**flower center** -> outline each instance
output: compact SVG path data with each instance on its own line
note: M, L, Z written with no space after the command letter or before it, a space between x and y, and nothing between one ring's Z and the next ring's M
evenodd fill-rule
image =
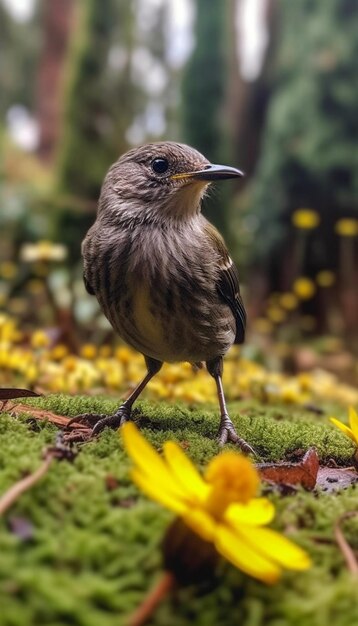
M215 458L208 466L205 477L211 488L204 505L207 511L217 519L220 519L229 505L236 502L245 504L255 496L260 482L258 474L250 460L243 456L234 452L224 452Z

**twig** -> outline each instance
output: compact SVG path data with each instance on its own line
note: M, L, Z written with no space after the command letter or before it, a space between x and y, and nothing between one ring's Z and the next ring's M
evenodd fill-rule
M349 571L354 577L358 577L358 564L357 559L351 547L345 538L340 526L343 521L350 518L358 515L358 511L350 511L352 512L347 512L340 516L336 522L334 530L335 537L339 547L344 557Z
M0 515L6 512L16 501L20 496L32 487L45 476L54 460L63 460L72 461L78 453L63 441L63 433L59 431L56 435L55 445L46 448L44 455L44 461L36 471L15 483L12 487L10 487L0 499Z
M157 607L163 599L175 586L176 582L174 577L171 573L167 571L163 575L155 587L150 591L141 604L132 615L127 623L127 626L144 626L148 621Z
M9 488L7 492L0 498L0 515L6 512L22 494L28 490L38 482L47 472L55 457L53 453L49 453L40 467L36 471L22 479Z

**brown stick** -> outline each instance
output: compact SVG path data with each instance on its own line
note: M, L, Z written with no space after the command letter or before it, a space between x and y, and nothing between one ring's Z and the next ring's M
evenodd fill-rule
M163 575L157 584L148 594L141 604L132 615L127 623L127 626L144 626L152 615L157 607L163 599L175 586L176 582L173 574L167 571Z
M353 511L345 513L339 517L335 525L334 532L336 540L341 551L344 557L349 571L354 577L358 577L358 563L355 555L351 547L345 538L343 532L340 527L340 524L347 519L358 515L358 511Z
M36 471L15 483L12 487L10 487L0 499L0 515L6 512L22 494L28 490L40 480L47 472L54 458L53 454L48 454L43 463Z

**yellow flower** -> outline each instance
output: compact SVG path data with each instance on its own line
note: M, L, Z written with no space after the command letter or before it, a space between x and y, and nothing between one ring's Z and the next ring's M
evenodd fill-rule
M324 288L329 287L333 285L335 281L335 275L332 271L328 270L321 270L316 276L316 281L319 286Z
M50 344L50 339L48 335L48 334L41 330L37 330L32 334L31 339L31 344L33 348L45 348L49 346Z
M22 247L20 253L21 259L25 262L32 263L42 261L42 262L57 261L61 261L65 259L67 255L67 248L61 244L56 244L49 241L43 240L36 243L25 243Z
M307 230L316 228L320 222L320 218L319 214L315 211L311 209L297 209L292 215L292 222L295 227L301 229Z
M260 333L265 334L269 334L272 332L273 328L271 321L263 317L259 317L254 320L252 324L254 331Z
M16 276L17 272L17 267L13 262L9 261L3 261L0 265L0 276L6 280L10 280L14 278Z
M358 235L358 220L353 218L342 218L336 222L335 229L336 233L344 237L353 237Z
M306 277L300 277L295 280L293 285L293 289L295 293L300 299L305 300L312 298L316 290L315 285L312 280Z
M259 477L257 471L250 461L242 455L234 452L224 452L213 459L208 467L204 478L199 474L193 464L176 443L168 441L163 446L164 460L151 446L140 433L134 424L130 422L123 425L121 429L125 448L135 463L135 467L132 471L132 479L147 495L179 515L187 526L204 540L214 545L216 551L244 572L267 583L276 582L280 576L282 568L305 570L310 566L310 559L304 551L277 532L263 527L273 519L274 507L268 499L255 497L259 484Z
M349 421L350 427L347 426L340 421L333 417L330 418L330 421L349 437L353 440L353 441L358 447L358 415L354 408L350 406L349 411Z
M51 358L56 361L60 361L66 357L68 353L68 349L66 345L62 344L58 344L52 349L51 354Z
M281 295L279 300L280 304L284 309L289 310L293 310L297 308L298 304L298 300L297 296L293 293L289 292L286 292Z
M268 308L267 313L267 318L274 323L279 323L284 322L287 316L285 311L279 307L277 306L273 306L273 305Z
M80 355L85 359L91 360L95 358L97 354L97 349L95 345L88 343L82 346L80 351Z
M98 351L99 356L105 358L109 358L112 354L112 349L110 345L106 345L101 346Z

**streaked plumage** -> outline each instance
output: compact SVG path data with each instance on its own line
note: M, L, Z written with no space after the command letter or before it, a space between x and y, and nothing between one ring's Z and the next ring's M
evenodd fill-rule
M145 356L151 374L150 362L182 361L215 363L207 369L216 378L221 359L233 343L242 343L245 335L246 316L240 293L238 272L229 255L221 235L201 214L201 201L211 177L223 178L241 174L238 170L213 166L197 151L187 146L170 142L145 145L127 153L111 167L104 182L99 202L97 218L83 242L84 278L88 292L96 296L104 313L119 336ZM161 169L168 165L166 171L158 173L154 172L155 162Z

